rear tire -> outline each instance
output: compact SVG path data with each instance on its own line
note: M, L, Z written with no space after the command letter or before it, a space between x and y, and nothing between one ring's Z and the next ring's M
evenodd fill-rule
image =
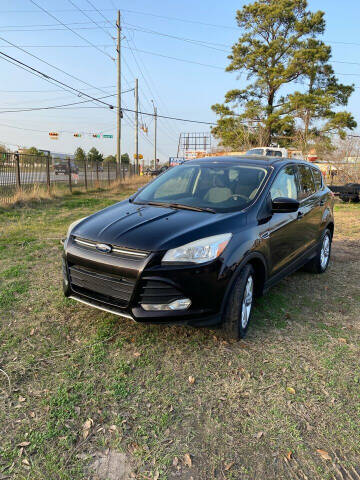
M305 270L312 273L321 274L325 272L329 264L331 253L331 249L332 235L329 229L326 229L323 233L318 251L315 257L309 262L304 266Z
M250 323L254 298L255 284L255 273L253 268L249 263L243 267L234 283L233 284L230 291L226 308L223 317L223 323L222 327L224 336L230 339L238 340L245 337L247 331Z

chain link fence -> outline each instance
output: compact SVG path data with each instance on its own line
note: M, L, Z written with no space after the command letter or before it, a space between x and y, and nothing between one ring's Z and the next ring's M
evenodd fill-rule
M81 161L66 159L54 159L50 156L13 153L0 153L0 202L7 203L11 203L19 192L30 192L37 187L48 190L49 194L54 187L72 192L76 188L80 187L85 189L102 188L109 186L118 178L123 178L134 176L134 167L131 165L123 166L119 172L116 164L112 162L100 162L89 159Z

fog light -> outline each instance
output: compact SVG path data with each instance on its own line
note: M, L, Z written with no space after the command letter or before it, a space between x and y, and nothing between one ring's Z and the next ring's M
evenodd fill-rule
M188 298L183 298L174 301L168 304L141 304L141 306L144 310L149 311L169 311L185 310L189 308L191 304L191 300Z

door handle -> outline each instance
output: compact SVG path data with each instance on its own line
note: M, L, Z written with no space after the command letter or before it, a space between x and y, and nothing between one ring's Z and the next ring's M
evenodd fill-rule
M299 219L303 218L304 214L302 211L298 211L297 219Z

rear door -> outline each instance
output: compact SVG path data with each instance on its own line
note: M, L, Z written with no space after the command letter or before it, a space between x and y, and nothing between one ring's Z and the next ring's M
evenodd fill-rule
M300 205L298 213L298 219L299 231L301 231L303 242L301 246L301 251L304 253L316 244L319 239L319 226L321 222L322 211L321 206L321 195L317 190L315 184L311 166L302 164L297 166L299 182L299 197Z
M302 234L299 228L298 217L298 211L291 213L274 213L271 218L269 225L271 259L270 276L275 275L292 262L299 254L303 242L302 238ZM298 199L297 171L293 165L285 165L278 173L270 190L271 200L280 197L284 197Z

